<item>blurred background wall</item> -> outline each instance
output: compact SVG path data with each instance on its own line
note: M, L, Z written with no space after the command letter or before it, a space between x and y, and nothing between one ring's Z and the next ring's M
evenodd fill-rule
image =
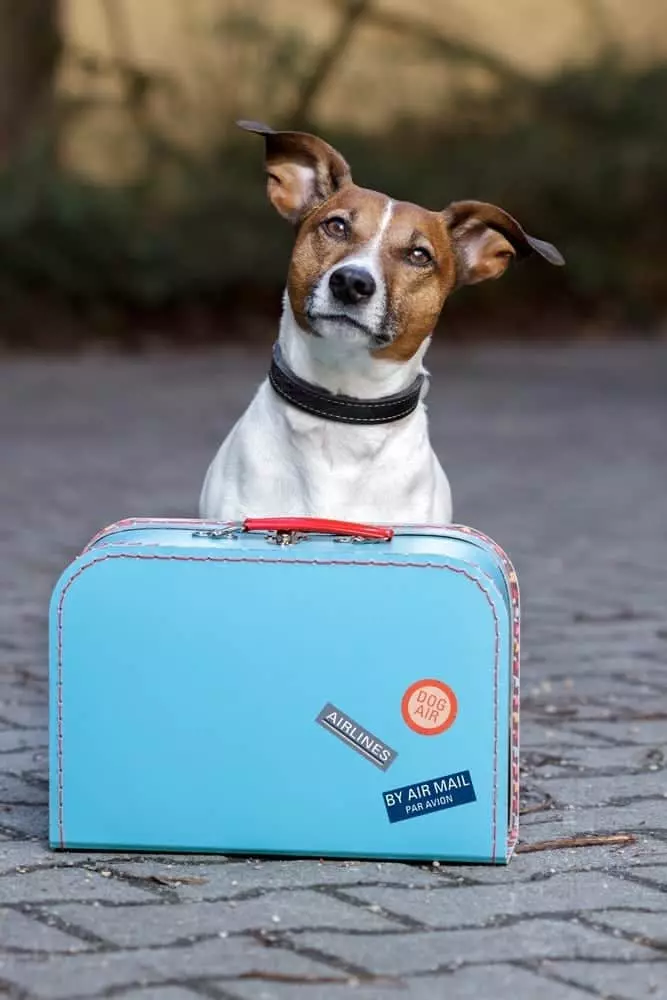
M276 312L290 244L290 232L265 203L260 141L234 131L233 120L242 116L320 132L348 158L356 181L438 209L457 197L495 201L519 218L530 232L557 243L569 265L557 271L529 261L498 284L460 292L444 312L452 336L586 336L622 332L653 336L664 329L667 312L667 8L663 0L564 0L551 6L532 0L440 0L429 5L389 0L0 0L0 340L18 346L47 346L108 336L131 345L153 335L179 340L232 338Z

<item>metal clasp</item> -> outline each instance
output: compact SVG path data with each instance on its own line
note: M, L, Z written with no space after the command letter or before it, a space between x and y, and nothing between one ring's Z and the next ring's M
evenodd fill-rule
M362 536L336 536L332 539L336 543L370 544L377 544L387 540L383 538L374 538Z
M270 543L283 547L302 542L308 538L306 534L294 531L280 530L266 534L264 539Z
M210 529L199 529L192 532L192 537L197 538L207 537L213 540L217 540L225 538L235 539L239 537L240 531L238 526L231 525L223 527Z

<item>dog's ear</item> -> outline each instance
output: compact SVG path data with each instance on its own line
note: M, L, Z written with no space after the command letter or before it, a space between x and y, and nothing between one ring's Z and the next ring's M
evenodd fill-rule
M267 175L267 191L269 199L278 212L293 223L298 223L307 214L351 180L348 164L340 154L323 140L311 134L288 131L277 131L258 122L238 121L238 125L243 129L263 136L265 140L265 159Z
M474 201L452 202L445 210L444 215L457 259L457 286L498 278L504 273L512 258L528 256L536 252L553 265L562 266L565 262L561 254L552 244L529 236L515 219L503 210L491 204Z

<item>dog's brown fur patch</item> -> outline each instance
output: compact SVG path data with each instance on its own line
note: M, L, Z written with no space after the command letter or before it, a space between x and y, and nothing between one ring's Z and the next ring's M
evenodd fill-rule
M389 307L395 318L397 334L395 340L387 347L375 351L374 356L387 360L406 361L413 357L424 341L432 332L445 300L455 283L456 261L444 218L441 213L432 212L410 203L398 202L394 205L391 221L382 241L380 252L387 288ZM407 253L417 247L425 247L432 255L433 263L425 267L415 267L406 260Z

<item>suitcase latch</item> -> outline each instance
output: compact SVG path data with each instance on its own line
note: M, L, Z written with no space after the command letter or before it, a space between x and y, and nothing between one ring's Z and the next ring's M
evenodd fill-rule
M313 539L316 536L307 534L302 532L287 530L279 530L266 535L265 536L266 541L281 546L286 546ZM361 536L349 536L333 536L331 540L335 543L370 544L375 544L384 539L369 538Z
M232 525L224 527L207 529L199 529L192 532L192 537L199 538L207 538L213 540L229 539L236 540L246 533L242 526ZM304 533L291 530L276 530L264 535L266 541L281 546L286 546L306 540L308 536Z
M237 526L228 526L224 527L211 529L200 529L192 532L192 537L197 538L208 538L214 540L226 538L235 539L239 537L241 533L241 529Z
M279 546L287 546L299 543L307 539L307 535L301 532L285 530L278 530L265 535L266 541Z
M337 536L333 537L333 543L376 544L385 540L381 538L371 538L358 535L354 535L350 536Z

